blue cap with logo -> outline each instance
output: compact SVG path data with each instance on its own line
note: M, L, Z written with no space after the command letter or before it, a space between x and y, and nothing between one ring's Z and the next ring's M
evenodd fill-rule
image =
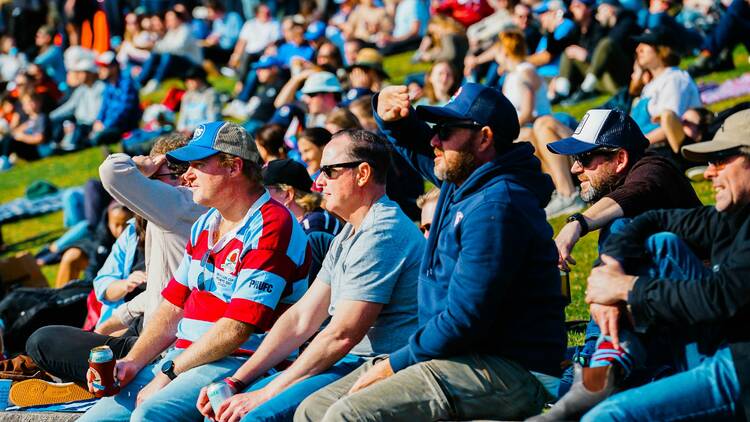
M223 121L217 121L199 125L195 130L192 138L187 145L167 153L167 158L173 161L184 162L201 160L221 152L259 163L263 163L253 138L243 127L235 123Z
M307 28L304 35L304 39L308 41L315 41L324 36L326 32L326 24L321 21L315 21L310 23Z
M292 123L292 119L296 117L301 125L304 126L305 120L305 112L299 107L293 104L284 104L276 110L271 118L268 122L268 124L275 124L287 127Z
M416 108L417 116L426 122L443 123L462 121L471 121L481 125L490 127L496 140L511 142L517 138L520 130L518 118L515 108L510 102L499 90L478 83L467 83L460 88L445 106L420 106Z
M630 116L618 110L592 109L584 115L571 137L565 138L547 145L548 149L554 153L564 155L573 155L582 154L600 148L623 148L627 150L639 152L645 150L649 143L636 123Z
M253 63L252 69L256 70L259 69L265 69L273 67L277 67L281 65L275 57L271 56L262 56L254 65Z

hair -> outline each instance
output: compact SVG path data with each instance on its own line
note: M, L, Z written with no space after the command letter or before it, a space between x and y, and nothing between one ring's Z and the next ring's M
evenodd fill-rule
M314 127L303 130L298 136L297 139L305 139L307 140L316 146L322 148L330 142L332 136L330 132L326 129L321 127Z
M654 46L656 50L658 56L666 67L671 67L680 65L680 57L677 51L671 47L662 45Z
M360 129L346 129L334 134L334 137L345 136L349 137L349 154L354 161L363 161L368 163L373 170L373 178L374 182L381 185L385 185L388 171L391 161L391 154L390 145L384 139L372 132Z
M220 0L206 0L204 4L206 8L207 7L219 12L224 12L227 10L226 9Z
M323 196L317 192L306 192L296 189L290 185L281 183L274 185L285 191L289 191L291 188L294 192L294 202L301 207L305 214L309 213L321 207Z
M449 89L449 94L452 95L455 93L459 86L462 78L460 76L455 66L449 60L437 60L425 75L423 94L431 103L437 102L437 100L434 87L431 81L431 72L440 64L447 64L453 73L453 85Z
M416 200L416 204L421 210L425 205L430 202L437 201L440 194L440 189L436 187L432 187L429 191L419 196Z
M358 109L364 114L368 116L366 117L373 118L374 116L373 111L371 103L372 103L372 95L365 95L352 101L349 105L350 110L354 109Z
M527 55L527 47L523 33L519 31L512 30L501 32L499 36L499 42L501 47L507 56L516 60L524 60Z
M158 136L154 139L154 143L151 149L149 156L152 157L166 153L185 146L188 142L188 138L184 135L178 132L170 133Z
M342 129L361 129L362 127L358 119L349 109L342 107L338 107L330 113L326 119L325 123L335 125Z
M274 124L266 124L259 129L255 137L255 142L271 154L276 154L281 152L285 152L284 141L285 130L282 125Z
M44 33L53 39L56 34L56 31L54 27L50 25L43 25L37 30Z
M262 167L260 163L250 160L242 159L242 175L249 181L262 186ZM226 168L232 166L237 156L227 153L221 152L217 154L219 166Z

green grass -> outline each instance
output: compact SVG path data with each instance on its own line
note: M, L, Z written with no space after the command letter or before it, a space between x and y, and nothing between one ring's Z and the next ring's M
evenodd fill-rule
M60 187L81 186L86 180L97 176L97 168L103 158L103 152L96 147L63 156L52 157L36 162L29 163L21 162L8 171L0 174L0 203L23 196L25 188L34 180L45 179ZM55 239L64 231L61 211L41 216L7 224L2 227L5 242L11 248L0 255L1 257L23 251L36 252L40 247ZM578 263L573 269L570 277L572 297L572 302L566 309L568 319L588 319L587 307L583 300L583 292L586 278L595 259L598 233L591 233L578 242L573 254ZM428 64L410 64L410 52L386 58L385 68L391 76L394 83L400 83L410 73L425 71L429 68ZM747 51L741 47L735 50L734 58L737 69L708 76L698 81L720 82L750 72ZM605 98L601 97L562 110L579 118L588 110L604 102ZM220 76L210 80L221 93L230 93L235 80ZM708 182L693 184L700 198L706 204L712 203L712 193ZM144 98L147 101L159 101L170 87L183 85L181 81L173 80L167 82L158 91ZM750 100L750 97L741 97L710 106L711 110L720 110L742 101ZM58 266L48 266L42 270L49 281L54 279ZM564 217L550 221L556 233L564 224ZM572 344L582 342L582 335L574 334L570 338Z

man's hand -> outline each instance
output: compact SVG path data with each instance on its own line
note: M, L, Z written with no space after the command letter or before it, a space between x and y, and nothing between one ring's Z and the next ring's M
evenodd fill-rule
M581 228L580 222L573 221L566 224L560 231L556 237L555 241L559 254L559 258L558 265L561 270L571 272L569 265L576 265L576 261L571 254L574 247L580 238Z
M410 111L410 105L407 86L400 85L398 86L390 86L382 89L378 97L377 114L385 121L396 121L407 116Z
M116 332L127 328L127 326L122 323L118 317L112 316L103 323L96 328L95 328L94 332L103 335L111 335Z
M132 292L136 288L142 284L146 282L147 276L146 272L138 270L131 273L126 280L126 287L127 292Z
M142 366L132 361L126 360L117 360L115 367L115 375L119 381L122 389L133 380L133 379L142 368Z
M151 382L142 389L140 391L137 396L136 406L140 406L144 402L171 382L168 376L162 373L158 373L152 380Z
M590 312L594 320L600 328L602 336L611 336L612 343L616 349L620 349L619 342L619 326L620 310L619 306L607 305L602 305L594 303L590 305Z
M104 126L102 122L97 120L93 123L92 130L94 133L102 131L104 128Z
M349 75L349 79L351 83L351 88L363 88L370 89L371 83L371 79L367 72L363 69L358 67L352 69Z
M271 395L264 389L254 391L235 395L226 400L220 405L216 419L221 422L237 422L241 420L243 416L270 399Z
M132 159L136 166L143 175L147 177L150 177L155 174L162 165L168 161L165 155L158 155L153 157L145 156L136 156L132 158Z
M607 255L602 255L601 258L603 264L593 269L588 279L588 285L586 291L586 302L590 304L594 303L605 305L612 305L622 301L627 301L628 293L632 288L637 277L625 274L620 263L613 258Z
M577 61L584 62L588 54L587 50L580 46L576 45L572 45L565 48L565 53L569 58Z
M203 387L200 392L196 403L196 407L203 416L212 420L215 420L215 416L207 394L207 387Z
M382 380L386 379L394 374L388 358L386 358L374 364L368 371L361 375L348 392L348 394L352 394L358 391Z

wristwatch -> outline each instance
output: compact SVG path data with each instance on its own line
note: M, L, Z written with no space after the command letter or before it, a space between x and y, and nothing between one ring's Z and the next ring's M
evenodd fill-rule
M174 362L171 360L167 360L169 361L165 361L161 368L161 372L169 377L170 380L174 380L177 376L174 371L174 366L175 368Z
M576 221L580 223L581 229L580 237L581 237L587 234L589 230L589 227L583 214L579 213L577 213L570 215L566 220L566 222L571 222Z

